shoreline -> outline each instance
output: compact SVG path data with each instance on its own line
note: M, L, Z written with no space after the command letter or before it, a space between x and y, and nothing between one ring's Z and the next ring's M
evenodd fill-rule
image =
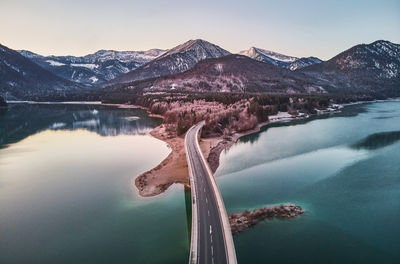
M171 150L167 157L160 162L157 166L137 176L133 180L134 188L137 188L139 196L144 197L152 197L164 193L172 184L179 183L190 188L186 155L184 148L184 135L178 136L174 133L166 130L166 126L163 122L162 124L152 129L149 134L155 138L166 143ZM269 121L258 123L255 128L241 132L237 132L225 138L222 136L207 138L200 138L199 144L204 156L214 174L220 164L220 156L223 150L227 149L236 143L241 137L260 132L263 127L274 123L289 122L295 120L307 119L312 116L339 113L343 107L360 104L364 104L382 102L400 101L400 98L393 98L385 100L361 101L345 104L338 104L339 108L335 109L318 111L318 114L293 116L285 112L280 112L276 115L269 116ZM103 104L97 101L87 102L82 101L64 102L45 102L23 101L9 101L10 103L45 104L74 104L95 105L114 106L120 108L142 109L146 111L149 116L152 117L164 119L164 116L151 113L147 107L137 105L125 104Z
M150 197L158 195L162 193L175 183L181 183L190 188L186 159L186 155L184 151L184 142L183 136L177 137L168 137L161 129L165 124L161 124L150 132L152 136L167 143L172 150L170 154L155 167L150 170L143 173L136 177L135 184L139 191L139 195L146 197ZM220 165L220 155L222 151L229 148L236 143L241 137L260 132L263 127L275 123L281 123L299 120L307 119L315 115L322 115L340 113L344 107L359 104L364 104L382 102L400 101L400 97L384 100L362 101L346 104L338 104L339 108L329 111L321 111L317 114L296 116L281 115L279 114L288 112L279 112L278 115L269 116L271 120L257 124L255 128L242 132L236 132L228 138L223 139L223 136L207 138L200 138L199 144L205 158L209 164L211 170L214 174ZM174 138L179 138L178 142L174 142ZM140 107L143 109L149 111L146 107ZM185 176L181 173L185 170ZM164 118L161 116L157 115L157 117Z
M166 191L172 184L177 183L183 184L186 187L190 188L186 155L184 148L184 135L180 136L173 135L173 133L168 133L165 129L165 125L161 124L150 132L150 135L167 143L171 149L171 153L155 167L141 174L135 178L134 183L139 192L139 195L143 197L151 197L156 196ZM242 137L251 134L260 132L263 127L272 123L289 122L294 120L305 119L310 117L309 115L299 116L271 116L273 120L260 123L253 129L242 132L237 132L230 136L229 139L224 139L223 136L208 138L200 138L199 144L204 156L208 163L214 174L219 165L220 153L234 144Z
M184 137L180 136L174 136L167 132L163 123L155 128L150 133L150 135L166 143L171 150L167 157L163 160L155 167L137 176L133 181L133 185L137 188L140 196L145 197L150 197L158 195L166 191L172 184L177 183L183 184L186 187L190 187L188 173L188 167L186 161L186 155L184 147Z

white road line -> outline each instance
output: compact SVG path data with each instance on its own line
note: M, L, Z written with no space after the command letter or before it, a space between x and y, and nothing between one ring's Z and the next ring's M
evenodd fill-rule
M206 203L208 203L208 199L206 197Z
M211 254L213 257L213 246L211 244Z
M208 216L210 216L210 213L208 209Z
M210 224L209 228L210 226L209 233L212 234L212 226Z

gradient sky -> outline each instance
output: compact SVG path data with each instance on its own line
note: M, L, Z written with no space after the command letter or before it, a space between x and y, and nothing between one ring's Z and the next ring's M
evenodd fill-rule
M379 39L384 39L400 44L400 0L357 0L353 1L337 0L285 0L271 1L263 0L230 1L150 0L146 1L120 0L69 0L64 1L54 0L0 0L0 43L14 49L26 49L44 55L85 55L101 49L130 50L146 50L152 48L171 48L190 39L201 38L221 46L231 52L236 52L254 46L296 56L316 56L326 60L351 46L361 43L369 43Z

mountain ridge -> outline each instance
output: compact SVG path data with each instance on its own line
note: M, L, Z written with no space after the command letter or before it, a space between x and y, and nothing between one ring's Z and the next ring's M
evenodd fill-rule
M110 81L110 84L120 82L125 83L140 80L168 75L183 72L195 66L195 64L202 60L209 58L215 58L230 54L229 52L216 45L201 39L194 40L190 40L171 49L161 56L132 71L118 77Z
M59 77L44 69L29 59L23 56L19 53L5 46L0 44L0 94L8 100L11 99L30 99L35 98L38 96L45 96L56 93L61 94L68 92L83 90L86 90L84 86L78 84Z
M300 71L319 80L319 82L330 82L336 91L349 92L364 92L368 93L381 92L385 93L389 96L400 93L400 44L396 44L385 40L378 40L368 44L360 44L352 47L340 53L329 60L321 63L308 66L299 70Z
M236 54L232 54L217 58L211 58L203 60L198 63L192 68L184 72L140 81L136 81L125 85L125 90L139 93L143 92L172 91L201 92L233 92L237 93L254 92L307 93L315 92L318 93L326 93L325 89L321 86L314 85L307 79L312 79L302 73L293 71L270 64L258 61L242 55Z
M145 51L126 51L104 50L100 50L94 53L79 57L75 56L44 56L25 50L17 51L21 54L30 59L42 67L58 76L68 80L92 86L101 83L106 82L122 74L137 68L144 64L165 53L165 50L157 49L152 49Z
M238 53L241 55L247 56L251 58L256 60L292 70L299 69L313 64L323 62L319 58L313 57L305 57L297 58L299 57L290 56L264 49L252 47L247 50L244 50Z

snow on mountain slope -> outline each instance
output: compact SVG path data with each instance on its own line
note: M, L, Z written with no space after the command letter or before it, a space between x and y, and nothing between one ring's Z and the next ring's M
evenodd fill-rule
M63 79L44 69L19 53L4 46L0 45L0 94L9 100L12 99L29 99L33 100L38 97L60 94L62 95L69 92L84 91L82 90L88 89L82 85ZM32 58L37 56L29 54Z
M209 58L216 58L228 55L230 53L218 46L198 38L197 40L190 40L169 50L169 51L152 61L126 74L120 76L110 82L110 83L129 82L173 74L185 71L192 68L200 61Z
M126 51L100 50L92 54L80 57L72 56L42 56L29 51L23 50L19 51L20 54L31 60L47 70L65 79L80 83L91 85L108 81L115 78L120 75L128 72L139 67L165 53L165 50L156 49L152 49L147 51Z
M303 58L296 59L294 62L290 63L289 68L291 70L295 70L299 69L315 64L320 63L323 61L318 58L314 57L301 57Z
M311 65L323 61L314 57L300 58L289 56L275 52L254 47L252 47L248 50L245 50L240 52L239 54L250 57L250 58L284 68L291 69L289 70L294 70Z
M387 96L397 96L400 92L400 45L383 40L379 40L369 44L365 44L357 45L341 53L329 60L324 62L306 67L299 70L313 77L317 77L322 82L330 82L335 86L337 91L341 92L376 93Z
M250 92L298 93L326 93L324 87L313 84L313 79L304 74L266 63L260 62L238 54L233 54L222 57L206 59L199 62L192 68L184 72L156 78L142 80L123 85L116 85L105 88L109 92L117 92L121 93L130 92L138 93L145 92L176 91L189 92L219 92L226 93L233 92L237 93Z

